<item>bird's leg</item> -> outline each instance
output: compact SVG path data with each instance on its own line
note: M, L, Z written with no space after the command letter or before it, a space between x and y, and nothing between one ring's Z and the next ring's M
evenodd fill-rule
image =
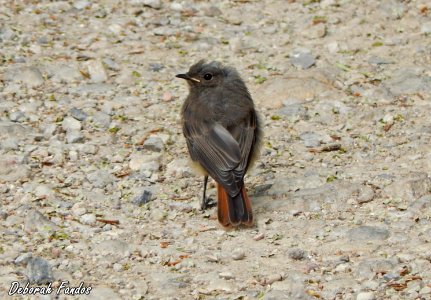
M208 180L208 175L205 175L204 178L203 195L203 196L201 204L201 210L206 210L207 206L206 191L207 184Z
M206 197L206 190L208 179L208 175L207 175L205 176L204 177L204 182L203 195L201 203L201 210L205 210L208 208L212 207L216 205L216 203L213 199L209 198Z

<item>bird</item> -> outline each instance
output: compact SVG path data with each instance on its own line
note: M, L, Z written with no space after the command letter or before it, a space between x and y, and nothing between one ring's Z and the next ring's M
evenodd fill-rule
M261 142L262 133L260 121L248 88L235 68L225 65L217 61L200 60L189 68L187 73L177 74L176 77L187 80L189 88L189 93L183 104L181 112L182 128L191 160L203 171L204 177L203 197L201 203L201 209L205 210L208 206L209 202L206 196L206 189L209 175L217 182L217 214L219 223L225 227L243 225L252 227L254 218L250 199L247 194L244 182L244 176L258 156Z

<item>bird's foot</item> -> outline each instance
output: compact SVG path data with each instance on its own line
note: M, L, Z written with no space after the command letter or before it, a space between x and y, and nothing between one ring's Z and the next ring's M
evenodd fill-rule
M201 203L201 210L203 211L207 209L215 206L216 204L216 202L211 198L205 198Z

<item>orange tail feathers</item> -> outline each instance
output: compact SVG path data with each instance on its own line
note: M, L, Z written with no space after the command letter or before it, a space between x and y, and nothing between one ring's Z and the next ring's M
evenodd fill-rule
M218 208L218 218L219 222L222 226L226 227L230 225L229 212L229 197L225 190L224 189L220 184L217 184L217 192L218 200L217 204Z
M253 216L251 202L247 195L246 190L244 184L241 189L239 194L233 197L230 197L223 187L219 184L217 184L218 200L218 219L221 225L226 227L231 226L236 226L242 224L249 226L253 225Z

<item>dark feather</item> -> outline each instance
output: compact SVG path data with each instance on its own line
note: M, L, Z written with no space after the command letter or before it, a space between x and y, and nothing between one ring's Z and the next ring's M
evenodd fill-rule
M222 224L229 222L233 225L241 223L250 225L252 221L251 205L244 188L244 176L249 167L252 160L258 150L258 143L260 139L259 125L253 102L247 88L234 68L223 67L217 62L207 63L201 61L191 67L187 74L182 74L182 78L195 80L188 80L190 88L190 93L183 106L182 112L183 122L183 131L191 158L202 166L210 176L220 184L219 191L219 214L228 212L228 216L223 215L218 218ZM210 73L214 78L210 81L205 81L204 75Z

